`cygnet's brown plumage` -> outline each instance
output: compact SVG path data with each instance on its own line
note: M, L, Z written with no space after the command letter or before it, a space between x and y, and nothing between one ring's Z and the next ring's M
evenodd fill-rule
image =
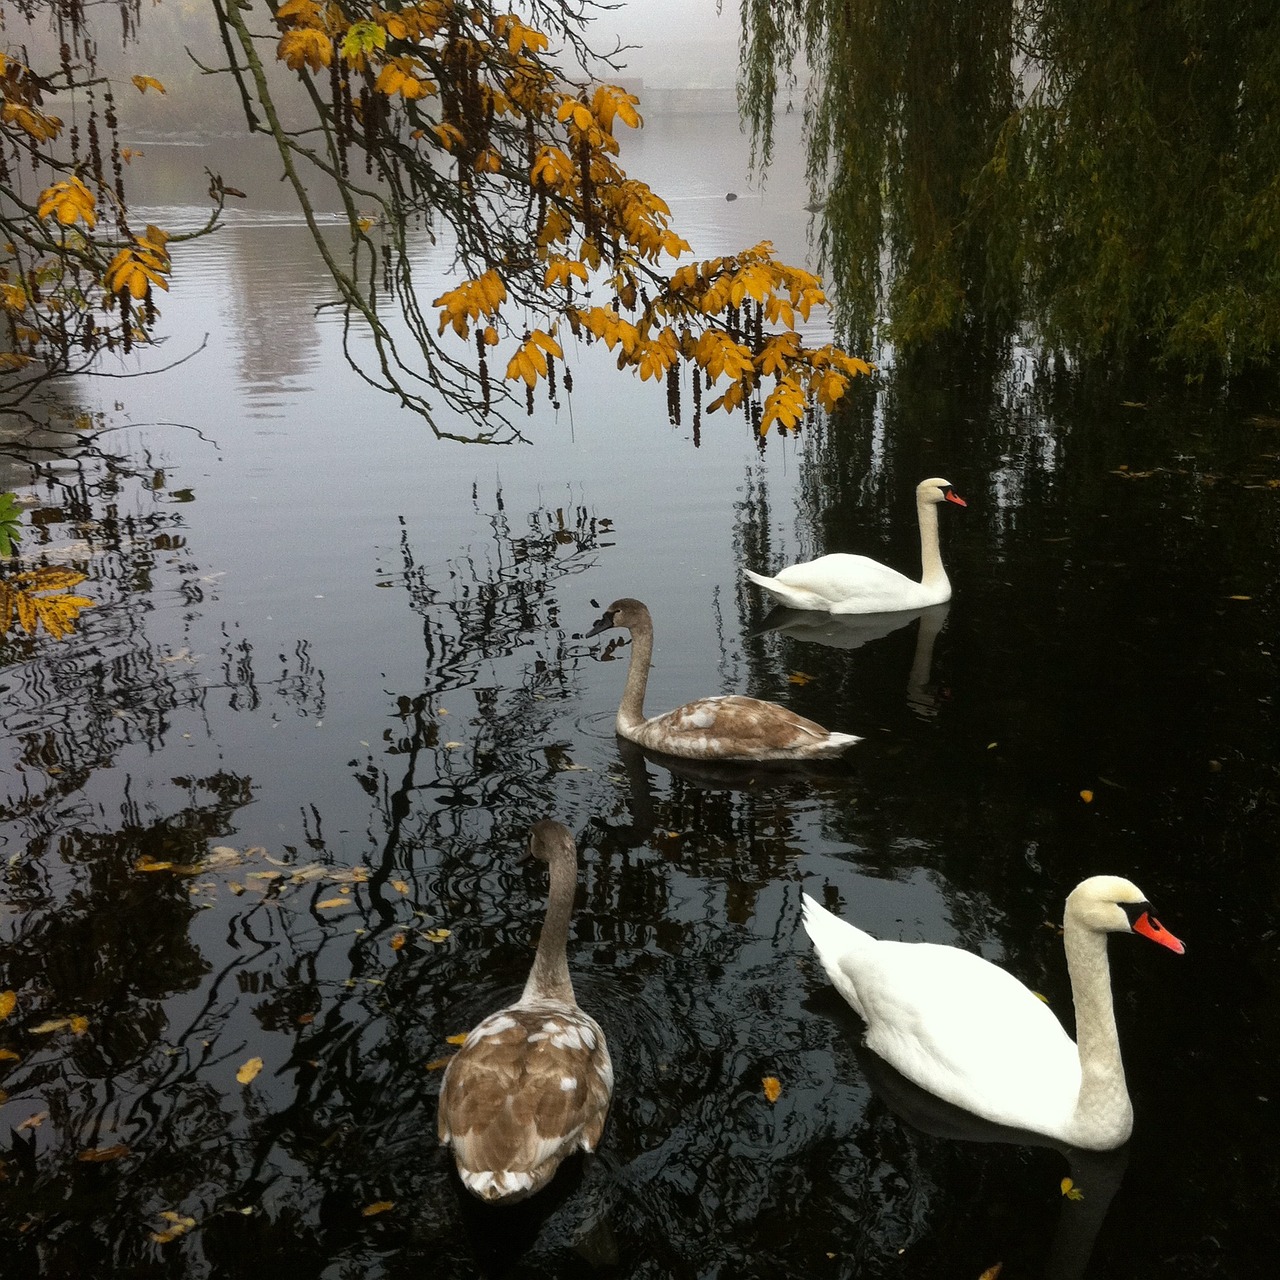
M629 631L633 642L626 683L615 724L619 735L652 750L690 759L761 761L802 760L840 755L861 739L856 736L832 731L775 703L735 695L700 699L663 714L645 719L643 705L653 646L653 623L648 608L638 600L625 597L612 603L587 634L588 638L616 626Z
M612 1064L601 1027L577 1006L564 952L577 883L577 853L571 833L558 822L540 819L530 830L529 853L550 866L550 895L534 962L520 1000L486 1017L470 1033L444 1073L439 1101L438 1132L441 1143L452 1146L458 1173L468 1190L485 1201L516 1201L534 1194L548 1183L563 1160L577 1148L594 1151L604 1127L613 1084Z

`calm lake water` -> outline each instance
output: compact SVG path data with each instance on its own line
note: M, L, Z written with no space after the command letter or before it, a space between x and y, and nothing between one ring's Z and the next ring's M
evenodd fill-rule
M1280 1002L1276 642L1280 632L1280 405L1272 385L1227 391L1141 376L1085 379L1012 348L886 362L839 421L758 447L742 418L671 427L662 391L620 375L594 351L573 354L574 394L520 422L532 446L447 445L348 370L320 262L277 187L197 148L150 148L156 222L194 224L207 162L251 196L223 235L180 251L162 364L206 345L185 364L145 380L77 385L65 412L95 412L118 464L58 459L38 478L0 473L33 504L24 554L83 567L95 605L72 638L0 645L0 985L18 992L18 1010L0 1025L2 1087L4 1275L800 1277L1031 1276L1252 1276L1274 1266ZM1096 871L1129 875L1188 946L1184 958L1119 937L1110 944L1118 1013L1137 1121L1127 1150L1090 1163L1003 1140L932 1108L860 1049L860 1022L827 985L799 923L802 887L881 936L962 944L1006 965L1071 1019L1058 922L1067 891ZM484 1211L463 1196L435 1139L435 1103L448 1039L520 991L545 901L542 868L517 861L529 823L549 814L575 831L583 869L569 958L580 1001L605 1027L618 1076L600 1156L566 1167L547 1197L521 1209ZM842 763L803 778L677 774L620 747L612 728L628 651L578 637L621 594L646 600L658 627L648 710L723 691L769 697L866 739ZM913 487L927 475L947 476L970 505L940 513L953 602L892 629L769 630L767 604L739 573L845 548L918 569ZM622 159L663 192L702 257L772 238L786 257L805 253L805 191L785 159L762 193L746 181L746 147L732 120L655 120ZM446 255L424 251L424 279L448 269Z

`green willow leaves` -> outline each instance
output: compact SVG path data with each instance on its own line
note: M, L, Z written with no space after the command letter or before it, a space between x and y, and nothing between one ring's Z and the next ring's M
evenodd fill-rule
M1088 358L1146 357L1196 373L1232 373L1273 362L1280 334L1280 12L1270 0L1152 5L1138 0L979 0L960 6L941 0L793 0L786 4L742 0L743 58L739 97L763 162L771 156L773 113L784 95L803 87L810 185L821 217L818 233L824 263L838 287L841 325L848 335L878 335L907 346L976 324Z

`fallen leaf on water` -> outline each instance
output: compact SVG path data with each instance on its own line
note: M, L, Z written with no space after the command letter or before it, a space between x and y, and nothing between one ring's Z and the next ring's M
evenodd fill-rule
M56 1018L47 1020L30 1029L35 1034L48 1034L69 1028L71 1023L69 1018Z
M244 885L236 881L229 881L227 887L237 896L244 894L245 889Z
M174 864L169 861L157 861L153 860L148 857L144 857L135 863L134 870L141 872L153 872L164 871L173 869Z
M296 1018L296 1022L300 1025L309 1025L314 1022L315 1014L309 1012L300 1015Z
M1036 998L1047 1005L1049 1001L1047 997L1041 993L1033 990L1032 993Z
M435 1071L446 1067L454 1055L450 1054L432 1060L425 1064L425 1071Z
M467 1031L446 1037L446 1043L457 1045L463 1044L467 1038Z
M317 903L317 909L328 909L351 904L351 899L348 897L333 897Z
M789 674L788 679L789 683L802 686L812 681L815 678L810 674L800 671L796 671Z
M259 1073L264 1066L262 1058L255 1056L246 1061L239 1069L236 1074L237 1081L243 1085L250 1083Z
M446 928L434 928L423 932L422 936L432 943L442 943L451 936L451 931Z
M764 1095L770 1104L775 1103L781 1095L782 1089L781 1083L776 1077L770 1076L764 1076L762 1082Z
M407 895L410 890L408 883L402 880L394 880L390 883L394 889L400 893Z
M16 1126L16 1131L38 1128L48 1117L49 1113L47 1110L42 1112L33 1114Z
M6 1048L0 1050L0 1061L20 1061L20 1055L14 1051Z
M997 1262L983 1272L978 1280L997 1280L1002 1270L1003 1263Z
M364 1207L361 1211L362 1216L369 1217L388 1211L395 1207L395 1201L384 1200L372 1203Z
M1088 789L1082 789L1079 793L1080 797L1084 803L1088 804L1092 803L1094 796L1093 790Z
M1247 601L1252 599L1250 595L1236 594L1228 597L1230 600L1239 601Z
M82 1035L88 1030L89 1022L88 1018L82 1015L74 1015L68 1019L68 1025L73 1034L78 1035Z
M458 741L448 741L443 745L447 749L456 749L461 748L463 744Z
M1060 1189L1063 1196L1071 1200L1082 1200L1084 1197L1083 1192L1075 1185L1070 1177L1065 1177L1061 1180Z
M247 878L253 880L263 880L270 881L280 878L281 873L277 871L259 871L259 872L250 872Z
M13 1013L16 1007L17 1001L16 993L11 990L6 990L0 993L0 1020L7 1018Z
M991 750L997 748L998 743L994 741L987 744L987 750Z
M182 1235L195 1226L195 1219L180 1215L173 1211L165 1210L158 1215L170 1223L169 1228L161 1232L150 1232L152 1241L163 1244L168 1243Z
M106 1162L120 1158L129 1153L129 1147L125 1144L119 1143L111 1146L91 1148L80 1152L76 1158L82 1162Z
M404 933L396 933L391 940L391 946L393 950L398 951L404 947L406 940Z

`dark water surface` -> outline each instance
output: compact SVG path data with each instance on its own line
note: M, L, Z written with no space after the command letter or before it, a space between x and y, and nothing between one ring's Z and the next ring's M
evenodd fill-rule
M209 340L195 360L150 380L83 387L129 469L59 461L27 491L36 515L24 552L82 566L97 605L63 644L8 640L0 650L0 985L19 999L0 1029L2 1105L1 1272L18 1276L470 1276L487 1269L531 1276L980 1276L1245 1276L1271 1274L1280 1188L1276 642L1280 631L1280 406L1270 388L1229 393L1131 377L1091 383L1014 352L888 364L840 422L758 450L741 418L671 428L662 395L577 352L573 398L527 423L533 447L445 446L347 370L316 255L264 182L229 232L179 255L168 359ZM1119 1022L1138 1121L1127 1151L1086 1163L986 1132L930 1104L859 1049L859 1021L828 988L799 923L802 886L880 935L963 944L1005 964L1071 1019L1057 920L1073 884L1096 871L1129 875L1188 946L1183 958L1119 937L1111 945ZM529 823L549 814L579 840L583 879L569 957L580 1001L605 1027L618 1075L600 1157L568 1166L546 1198L516 1211L484 1211L464 1199L434 1138L439 1069L449 1038L520 991L545 898L540 868L515 861ZM649 711L720 691L771 697L865 739L844 763L804 777L715 777L664 768L620 747L612 727L627 652L577 638L613 597L647 600L658 627ZM894 629L766 630L767 605L739 574L842 548L917 567L913 485L940 473L970 501L940 514L954 601ZM770 237L791 257L804 253L803 187L785 169L753 194L732 121L657 121L623 159L664 191L702 256ZM156 221L186 217L180 191L157 195ZM446 254L424 249L424 272L446 270Z

